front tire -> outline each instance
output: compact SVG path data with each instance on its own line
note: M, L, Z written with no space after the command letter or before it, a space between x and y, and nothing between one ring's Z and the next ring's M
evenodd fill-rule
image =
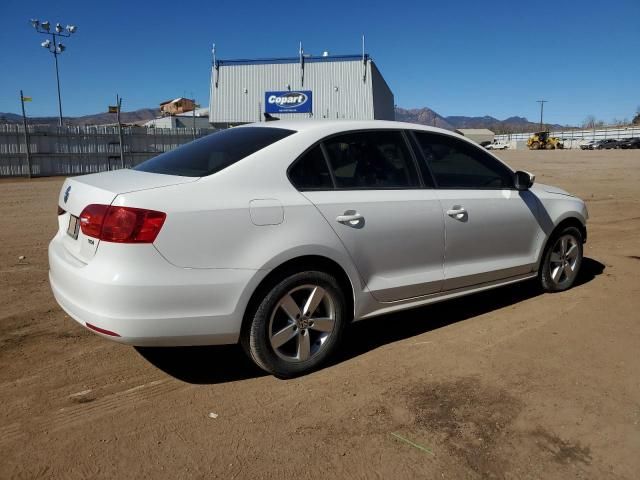
M290 275L274 283L259 302L253 312L248 312L250 321L242 336L241 341L245 350L255 363L264 370L280 378L289 378L315 370L329 358L336 350L340 341L347 313L345 297L334 277L322 271L306 271Z
M569 226L553 234L549 241L542 259L542 263L539 273L539 277L543 290L547 292L557 292L564 291L572 287L578 275L582 263L583 255L583 237L579 229L573 226Z

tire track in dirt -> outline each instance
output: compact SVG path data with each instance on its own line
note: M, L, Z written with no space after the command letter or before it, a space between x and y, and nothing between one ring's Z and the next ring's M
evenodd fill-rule
M159 397L163 397L177 391L193 388L193 385L185 385L170 379L159 379L97 398L94 391L88 389L68 396L71 406L62 407L50 416L41 416L33 418L28 423L15 422L0 427L0 446L6 445L17 442L27 435L27 431L31 435L38 432L56 432L75 427L124 410L133 410L138 406Z
M55 432L78 425L97 418L109 415L121 410L132 410L137 406L153 399L179 390L183 390L191 387L167 379L165 380L156 380L99 398L95 399L88 394L74 398L76 404L70 407L63 407L53 416L42 424L42 428Z
M0 445L15 442L19 440L26 435L20 422L15 422L4 426L0 426Z

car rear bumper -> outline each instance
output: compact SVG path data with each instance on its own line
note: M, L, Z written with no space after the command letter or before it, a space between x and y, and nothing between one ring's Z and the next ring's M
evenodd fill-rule
M49 245L50 284L56 300L65 311L81 325L102 336L122 343L139 346L173 346L230 344L238 341L245 306L253 289L267 272L259 270L235 269L191 269L176 267L165 260L152 245L125 245L101 242L95 257L87 264L80 262L65 249L59 232Z

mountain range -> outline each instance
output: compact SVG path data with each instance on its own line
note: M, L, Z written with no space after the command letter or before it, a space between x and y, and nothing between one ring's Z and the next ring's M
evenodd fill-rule
M396 107L395 112L396 121L401 121L439 127L450 130L465 128L487 128L497 133L531 132L540 130L540 124L536 122L531 122L524 117L515 116L502 120L497 119L491 116L474 117L464 116L447 116L445 117L426 107L413 109L407 109ZM546 128L558 129L563 127L557 124L546 124Z
M63 117L63 123L69 125L95 125L112 124L116 123L116 115L112 113L99 113L97 114L88 115L77 117ZM159 109L146 108L133 111L121 113L121 122L127 124L140 124L157 117L161 115ZM58 116L53 117L28 117L29 124L48 125L58 125ZM0 123L22 123L22 116L17 114L0 112Z
M503 120L499 120L491 116L474 117L462 116L443 116L427 107L410 109L395 107L396 120L413 123L434 126L450 130L465 128L487 128L497 133L505 133L535 131L539 130L539 123L528 121L525 117L514 116ZM63 117L64 124L77 125L89 125L112 124L116 122L115 114L103 113L76 117ZM122 112L121 117L122 122L126 124L141 124L159 116L159 109L145 108L129 112ZM0 112L0 123L22 123L22 117L18 114ZM41 124L56 125L59 117L29 117L29 124ZM549 128L559 128L562 126L552 123Z

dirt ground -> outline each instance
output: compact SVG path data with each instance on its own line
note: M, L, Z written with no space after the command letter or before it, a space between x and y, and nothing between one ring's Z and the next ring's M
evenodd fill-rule
M640 150L599 152L557 151L499 153L511 166L536 173L538 181L558 185L586 199L591 216L582 274L577 287L562 294L540 294L531 282L356 324L349 329L341 357L332 365L308 376L286 381L261 374L236 347L138 350L107 341L82 329L56 306L48 285L46 246L56 227L56 199L62 179L0 180L0 477L5 478L417 478L556 478L631 479L640 477Z

